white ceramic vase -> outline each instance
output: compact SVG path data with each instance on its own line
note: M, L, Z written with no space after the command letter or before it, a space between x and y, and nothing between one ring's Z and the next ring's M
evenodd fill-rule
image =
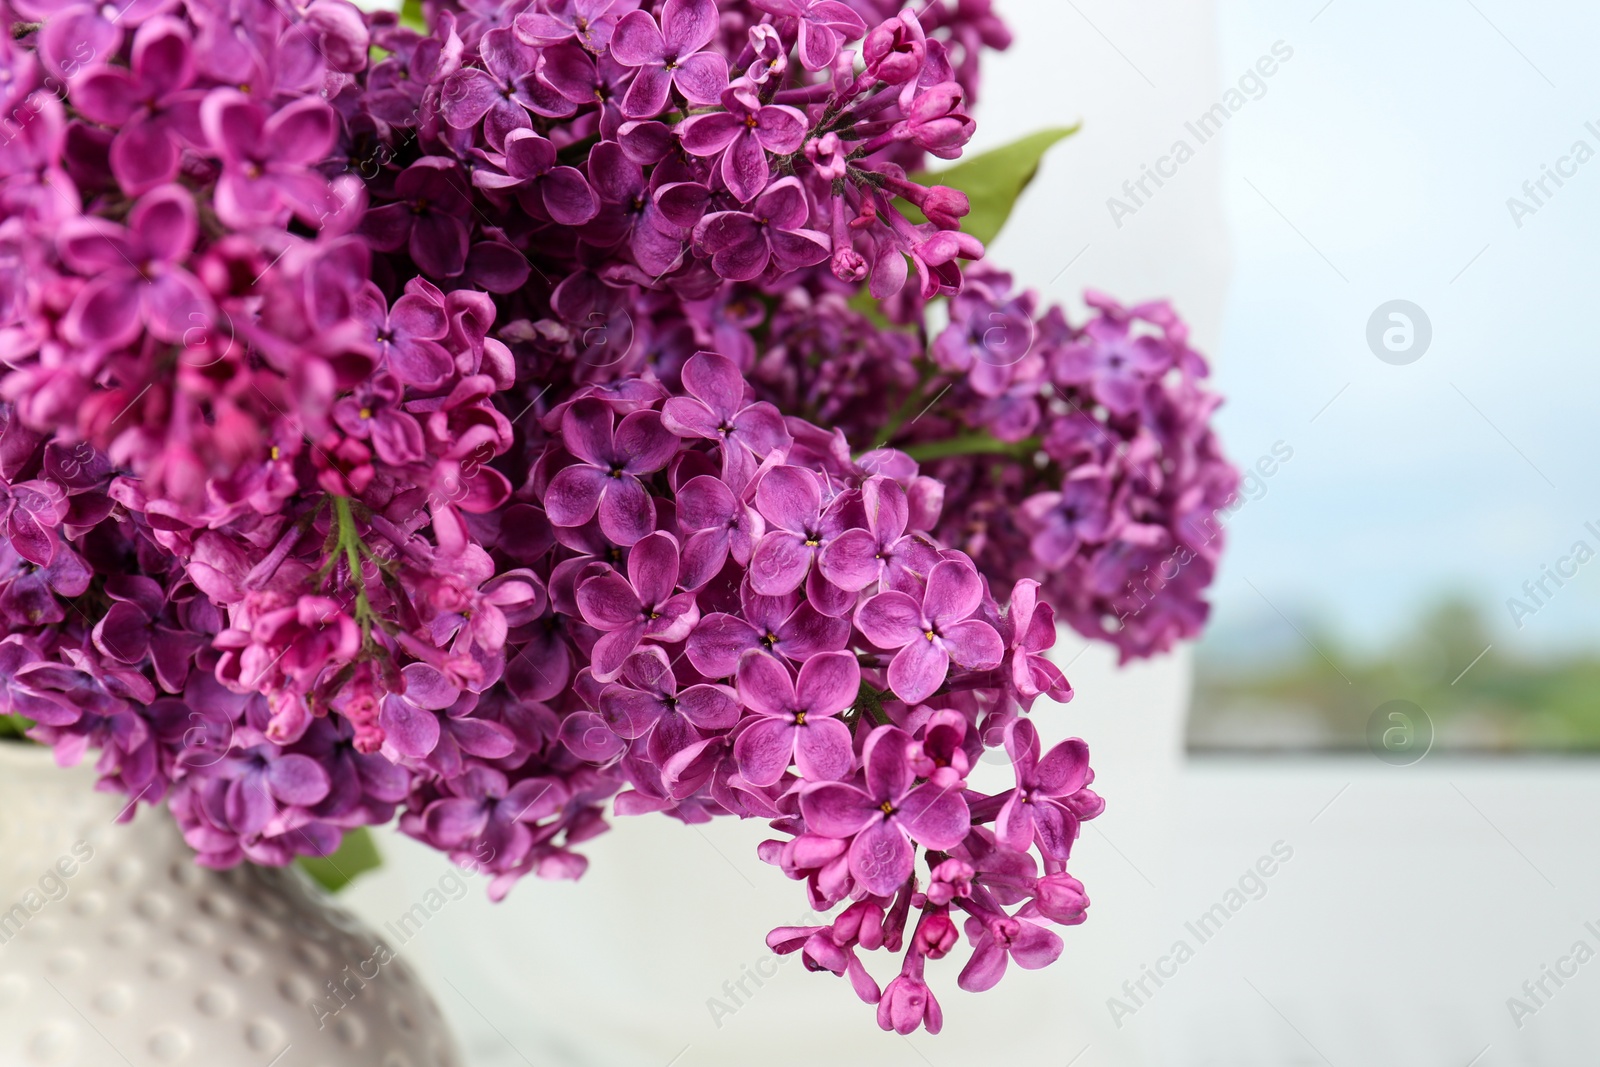
M94 791L94 774L87 768L59 769L42 747L0 741L0 1064L11 1067L460 1067L461 1060L438 1009L405 960L385 958L378 936L328 901L327 895L298 872L248 866L223 872L200 869L165 811L145 811L127 825L114 823L126 798Z

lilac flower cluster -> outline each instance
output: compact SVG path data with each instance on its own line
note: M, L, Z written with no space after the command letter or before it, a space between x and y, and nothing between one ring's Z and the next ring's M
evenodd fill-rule
M1082 634L1116 643L1124 660L1166 651L1177 640L1198 635L1209 613L1204 599L1224 544L1220 511L1237 500L1238 473L1222 452L1210 420L1221 399L1204 387L1208 366L1188 342L1188 329L1164 301L1126 308L1100 293L1087 294L1091 318L1074 327L1058 305L1039 313L1033 292L1014 292L1010 276L984 266L968 271L962 291L949 300L949 322L929 339L921 328L922 308L901 309L912 327L885 330L832 294L790 293L772 315L769 346L752 355L757 391L780 406L842 429L851 439L904 450L945 488L943 518L932 530L942 543L964 549L993 582L1037 581L1064 619Z
M1240 475L1224 454L1210 422L1221 398L1204 387L1207 363L1188 343L1188 328L1164 301L1125 307L1099 292L1086 294L1092 316L1080 326L1069 325L1058 306L1036 316L1032 293L1013 293L1007 275L983 271L951 303L951 321L930 346L937 380L954 382L950 402L932 422L908 427L898 444L928 461L927 471L947 484L947 519L936 531L947 543L965 548L996 581L1031 576L1043 582L1043 591L1081 634L1115 642L1125 659L1167 651L1176 640L1199 635L1210 609L1204 598L1224 545L1220 511L1236 501ZM989 462L937 458L950 447L948 433Z
M960 228L966 196L905 177L927 155L954 158L971 135L978 52L1009 40L985 0L931 3L915 14L895 0L473 0L427 3L425 28L336 1L140 0L120 10L68 0L0 0L0 585L0 714L21 716L64 764L93 756L104 787L170 811L204 865L330 855L350 829L387 822L489 875L496 900L524 875L576 879L607 813L765 817L782 836L761 849L823 909L846 905L829 926L775 931L770 943L849 979L890 1030L941 1025L923 968L956 947L958 911L973 950L958 984L986 990L1007 967L1049 964L1089 902L1066 868L1080 824L1102 810L1081 740L1043 749L1027 710L1072 692L1050 659L1057 601L1079 614L1092 552L1052 542L1050 508L1029 501L1035 551L1061 550L1037 580L969 530L985 468L930 448L939 426L1012 429L959 345L866 326L844 301L858 290L904 309L944 296L967 319L1006 295L957 268L983 248ZM1195 478L1171 465L1205 406L1142 363L1149 390L1115 393L1116 432L1141 443L1137 456L1062 444L1053 477L1107 482L1113 513L1159 528L1178 497L1125 487L1158 471L1184 500ZM925 421L896 419L893 404L927 386L930 357L952 385L950 405ZM983 749L1005 747L1016 786L989 795L966 780ZM1052 349L1067 366L1091 365L1099 333L1064 330ZM904 952L900 975L880 989L857 950ZM1099 398L1100 369L1062 386ZM1160 313L1106 311L1109 328ZM1127 542L1125 523L1082 546Z

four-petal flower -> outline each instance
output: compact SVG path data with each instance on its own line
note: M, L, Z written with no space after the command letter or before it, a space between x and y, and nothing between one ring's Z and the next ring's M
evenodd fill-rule
M880 897L893 894L910 876L914 860L913 841L932 851L954 848L968 835L971 814L957 783L944 785L927 782L918 785L907 752L912 739L897 726L881 726L868 737L862 755L865 774L865 786L842 782L823 782L808 786L801 796L801 810L811 831L835 839L850 839L849 858L851 874L863 889Z
M982 581L969 561L947 559L937 564L929 573L926 589L920 599L905 591L891 590L874 595L858 608L854 619L859 630L878 648L897 651L888 668L888 682L898 698L914 705L931 697L943 683L952 661L969 670L987 670L1000 665L1005 649L993 625L975 616L983 599Z

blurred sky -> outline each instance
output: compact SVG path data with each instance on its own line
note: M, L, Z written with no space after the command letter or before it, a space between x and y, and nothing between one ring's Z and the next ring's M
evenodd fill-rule
M1600 375L1593 327L1600 228L1600 156L1583 165L1518 227L1506 202L1551 167L1580 140L1600 155L1600 107L1592 46L1600 32L1600 9L1579 2L1520 4L1497 0L1334 0L1326 5L1259 1L1221 5L1219 76L1226 85L1282 39L1295 55L1227 125L1221 184L1234 266L1216 359L1216 382L1229 399L1220 423L1235 459L1248 462L1281 438L1295 454L1266 484L1266 494L1241 510L1216 598L1218 639L1253 631L1274 612L1323 614L1349 639L1374 647L1401 635L1421 604L1444 590L1467 590L1488 603L1505 651L1535 654L1600 643L1600 558L1515 629L1504 602L1582 537L1598 552L1600 509L1594 466L1600 429ZM1378 360L1365 343L1367 320L1377 306L1395 297L1419 304L1432 322L1432 345L1417 362L1397 367Z

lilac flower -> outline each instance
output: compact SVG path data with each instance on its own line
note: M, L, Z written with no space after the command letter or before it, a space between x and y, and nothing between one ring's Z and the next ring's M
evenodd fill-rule
M951 303L951 322L932 343L931 354L942 367L965 374L974 391L986 397L1000 397L1011 387L1019 365L1032 354L1037 339L1031 293L1009 297L1010 276L996 273L973 279ZM1038 392L1037 370L1030 366L1027 370L1034 371L1033 392Z
M454 160L441 156L424 156L407 167L394 182L395 202L369 210L362 220L362 232L376 249L392 252L406 250L426 275L440 279L459 275L465 266L470 234L468 219L472 211L466 184Z
M1088 900L1056 844L1101 807L1086 766L1060 773L1019 721L1039 695L1071 695L1049 658L1056 616L1141 654L1198 628L1218 552L1209 523L1237 482L1208 428L1216 403L1182 322L1162 303L1126 308L1094 293L1087 328L960 259L981 256L963 193L909 181L928 153L953 158L970 138L976 51L1006 42L987 0L904 8L902 0L473 0L429 4L425 30L333 0L275 7L252 0L143 0L124 13L67 0L10 0L26 32L0 42L0 531L0 710L26 716L63 764L93 755L101 786L170 812L202 864L282 863L336 849L347 830L396 818L402 831L489 875L492 900L525 875L573 879L610 814L762 817L775 832L757 853L800 883L825 925L774 930L768 942L848 981L894 1031L943 1025L924 967L957 947L953 907L973 917L969 987L1055 956L1042 925L1082 922ZM1096 394L1111 372L1077 350L1145 345L1153 359L1124 414ZM964 780L998 735L1011 740L1018 787L989 795ZM914 327L933 296L952 296L952 326L932 343ZM880 990L865 954L900 952L899 977ZM854 306L864 285L891 325ZM912 881L915 849L928 850L929 880ZM1094 480L1101 513L1071 496Z
M487 552L477 545L471 545L453 561L453 573L434 576L419 585L420 600L429 635L438 647L449 647L453 653L463 654L474 648L490 654L499 653L504 648L510 628L525 625L542 612L546 593L537 575L525 568L506 570L498 568Z
M638 0L551 0L548 4L526 10L516 16L513 26L519 39L531 45L552 45L574 38L589 52L600 53L606 49L618 22L624 15L638 7Z
M754 56L741 76L756 85L765 85L769 82L780 82L788 67L788 55L789 47L780 33L771 24L759 23L749 29L749 47Z
M6 703L12 714L21 714L37 724L31 735L56 747L58 761L63 765L76 765L93 742L110 740L119 751L130 752L142 748L149 737L144 721L131 711L128 701L114 694L87 670L80 669L77 659L69 665L39 658L37 651L20 639L6 648L2 659L9 675ZM65 732L56 735L48 732L59 728Z
M339 819L343 824L359 820L367 824L386 822L392 817L395 806L404 801L410 792L411 775L379 754L362 752L354 745L352 728L333 715L317 721L293 750L316 760L324 769L330 780L330 790L325 798L311 808L311 815L320 820Z
M897 482L885 477L871 477L863 484L861 492L866 525L845 530L832 540L819 556L822 573L835 585L855 593L879 582L890 588L905 588L911 583L925 579L928 572L938 561L938 552L921 539L906 534L909 517L909 505L905 492Z
M951 709L943 709L932 714L917 732L917 744L908 749L908 757L917 776L931 780L942 786L953 785L965 777L971 765L968 740L968 726L966 718L962 713Z
M243 611L229 618L234 625L215 639L216 647L228 650L216 671L219 679L242 690L282 691L292 686L303 692L327 664L348 662L360 650L360 629L337 601L322 596L306 595L292 599L262 598L259 612ZM282 725L266 730L271 739L285 743L298 738L305 723L285 718ZM288 715L297 701L285 699L283 712Z
M106 63L121 50L123 39L121 12L109 7L99 7L76 0L46 0L42 3L20 5L17 9L19 13L26 9L37 12L42 23L36 37L36 55L42 67L54 77L69 80L87 70ZM166 0L132 4L134 17L125 21L131 27L140 16L149 17L166 5Z
M951 81L930 86L915 95L903 121L895 126L887 136L904 139L940 158L956 158L974 132L975 123L965 112L965 90L956 82Z
M913 12L903 10L870 31L863 42L862 53L866 74L890 84L901 84L915 79L925 63L927 53L926 36L919 20Z
M0 538L0 617L13 632L21 632L22 628L63 622L66 616L62 601L83 595L88 589L94 574L81 555L64 544L55 543L47 562L41 565L23 556L14 537Z
M406 683L402 694L393 692L384 697L379 722L385 735L384 752L394 759L405 756L449 778L461 774L470 757L501 758L514 752L514 740L506 726L470 716L471 699L464 699L462 689L442 672L424 663L409 663L402 671Z
M448 779L459 777L482 760L502 760L517 751L517 741L502 723L474 717L459 705L438 719L438 743L421 763L432 772Z
M1062 871L1047 875L1039 880L1035 887L1035 898L1033 904L1040 914L1054 922L1066 925L1080 925L1086 918L1086 911L1090 903L1081 881Z
M699 589L718 575L730 557L741 566L748 564L756 542L765 530L764 520L754 508L738 500L725 482L712 475L698 475L683 485L677 493L677 516L681 528L687 535L683 543L681 584L687 589Z
M340 128L338 116L326 103L316 98L301 99L272 114L240 92L220 89L210 92L200 106L200 124L212 148L222 157L223 170L216 187L215 206L218 216L228 225L243 228L277 223L285 211L291 211L308 225L319 226L339 205L326 180L311 167L327 158Z
M114 598L114 602L92 629L91 638L95 647L106 657L124 665L137 665L142 663L150 649L152 634L152 615L134 600ZM156 593L158 607L160 594L159 588Z
M992 988L1004 975L1009 957L1026 970L1040 969L1054 962L1062 953L1064 946L1062 939L1051 931L1026 918L1001 915L970 916L966 921L966 931L975 951L958 978L959 987L970 992L981 992Z
M737 281L756 279L773 263L779 271L792 271L821 262L828 257L829 241L826 235L803 227L809 216L804 192L795 178L784 178L775 183L758 196L747 211L727 211L708 214L695 228L695 242L712 255L712 267L721 277Z
M426 388L437 387L454 369L454 360L440 342L445 338L449 328L442 292L422 279L414 278L407 283L407 292L389 308L378 287L368 284L353 312L366 325L379 354L380 366L394 376L400 384Z
M752 588L764 596L779 596L797 589L806 580L813 561L825 548L832 536L842 531L842 524L836 520L837 509L833 507L824 515L821 491L816 475L801 467L785 465L773 468L763 476L756 489L756 505L768 524L768 530L757 543L751 557L750 576Z
M72 89L73 106L90 119L117 131L110 145L109 164L124 192L133 197L178 176L181 143L200 143L205 139L199 124L199 108L203 92L189 88L193 77L190 32L180 20L160 15L142 24L135 33L129 67L99 66L88 72Z
M530 5L529 0L511 0L510 4L503 0L463 0L454 11L454 28L459 34L467 50L475 49L485 34L495 29L510 27L516 14Z
M595 644L592 656L597 681L613 680L642 640L651 639L669 643L684 640L700 617L693 592L674 593L679 569L677 541L669 534L658 532L639 539L628 556L627 579L613 570L587 579L578 586L575 599L586 623L605 633Z
M971 813L959 790L926 782L918 785L907 757L910 736L896 726L880 726L868 737L862 755L866 788L846 782L829 782L810 785L801 795L801 811L810 830L828 837L851 840L849 859L851 874L863 889L878 896L892 895L912 874L914 842L934 851L954 848L967 836Z
M34 91L14 113L21 118L21 130L8 131L8 140L0 154L0 204L5 214L43 223L53 223L78 215L80 198L76 185L62 165L66 139L66 118L62 104L52 95Z
M854 765L850 730L837 716L855 702L860 687L860 671L854 657L846 652L822 652L803 662L795 679L778 659L754 651L743 654L738 667L738 699L758 717L739 733L733 749L740 775L756 787L776 784L793 761L801 777L813 781L844 777Z
M562 745L579 760L601 766L614 764L628 749L628 743L614 732L599 713L588 711L577 711L561 722L559 735Z
M1005 626L1010 633L1009 642L1012 653L1012 685L1026 706L1036 696L1046 694L1061 703L1071 698L1072 690L1064 675L1044 654L1057 640L1055 612L1051 604L1038 601L1039 582L1025 578L1014 585Z
M179 185L165 185L152 190L139 199L128 216L127 228L99 218L83 217L66 221L59 230L58 245L63 261L74 270L93 277L76 295L62 326L70 336L86 346L110 350L133 342L143 325L159 341L179 342L197 322L210 322L212 306L209 294L184 266L198 234L198 217L192 198Z
M611 407L598 399L584 398L571 405L562 417L562 437L567 447L580 462L562 469L549 483L545 505L551 522L558 526L580 526L598 513L602 532L617 544L632 545L655 528L655 505L638 477L662 469L678 449L676 437L662 425L660 414L646 410L631 412L616 424ZM674 582L676 578L676 551L674 547Z
M514 129L504 137L501 156L485 155L485 159L496 167L478 167L473 174L474 186L490 190L516 189L520 203L536 213L540 207L549 218L563 225L580 225L594 218L600 208L594 191L577 168L556 165L556 149L550 141L529 129Z
M1051 568L1062 568L1084 545L1103 542L1114 527L1111 509L1111 488L1104 477L1092 468L1085 467L1073 472L1064 480L1060 491L1038 493L1023 501L1019 509L1019 517L1025 529L1032 530L1030 547L1035 558Z
M633 70L613 60L607 52L597 56L574 45L557 45L544 48L539 73L541 79L567 101L576 106L597 105L605 109L625 94L632 80ZM650 127L661 127L655 133L655 140L664 141L670 136L664 124L650 123ZM628 140L618 128L619 143ZM655 155L649 162L657 162L661 156Z
M972 670L988 670L1000 664L1004 650L998 634L989 623L974 617L984 597L981 580L969 561L945 560L930 570L924 595L920 598L899 590L884 591L864 602L856 612L855 623L868 640L881 649L897 651L887 670L890 686L898 697L909 703L918 703L933 695L943 683L952 662Z
M1062 348L1055 365L1055 380L1064 385L1087 385L1095 398L1117 415L1128 415L1137 407L1148 383L1171 366L1171 358L1156 338L1131 335L1128 322L1098 317L1087 325L1083 339Z
M778 596L763 596L754 592L747 579L740 587L740 611L736 614L718 612L705 614L688 638L687 653L690 662L704 676L716 678L734 675L745 652L754 650L769 653L797 665L820 653L844 650L850 638L850 621L825 615L794 591Z
M501 149L507 136L514 130L532 128L528 113L536 105L530 90L539 56L535 49L523 43L508 28L496 28L484 34L477 46L485 68L465 67L449 75L440 88L440 114L451 127L469 130L482 120L485 139L493 149Z
M481 855L464 846L480 840L499 864L514 868L532 849L534 835L528 826L557 812L567 798L564 788L542 778L524 778L512 786L505 775L489 767L475 766L450 783L450 794L429 804L422 816L428 837L435 845L471 861Z
M752 0L755 7L778 16L796 19L798 26L798 47L801 63L808 71L826 70L837 55L842 42L857 40L867 32L866 24L851 6L837 0Z
M413 125L420 114L423 96L430 85L440 82L459 66L464 45L453 30L444 37L420 37L406 30L393 31L374 43L392 48L391 54L375 63L369 70L366 80L366 109L372 116L400 127Z
M589 177L604 206L584 232L595 244L613 246L627 243L638 266L656 280L682 266L683 241L675 235L650 192L641 167L631 159L616 141L603 141L590 152Z
M234 735L234 744L240 751L218 765L217 772L227 783L223 799L224 811L230 828L239 835L247 837L263 833L274 820L290 820L295 817L294 808L306 808L321 801L329 791L330 781L324 768L308 756L283 752L265 736L250 728L240 728Z
M662 420L666 428L682 437L701 438L717 442L722 458L724 480L740 487L749 481L758 461L772 452L789 448L792 440L777 409L769 403L747 401L745 380L734 363L723 355L702 351L690 358L681 371L683 387L692 396L669 398L662 406Z
M703 157L721 156L720 173L730 192L743 204L753 200L767 185L769 170L767 151L782 156L800 151L808 126L805 115L794 108L782 105L762 104L752 83L736 82L722 92L722 111L691 117L678 125L678 134L684 147L692 155Z
M646 738L650 760L663 767L672 756L702 739L701 731L722 731L731 728L739 719L740 707L734 690L724 685L696 684L680 690L664 651L658 646L643 646L629 656L621 672L622 683L609 684L600 695L601 715L619 735L627 739Z
M1081 819L1095 817L1104 806L1087 786L1093 775L1089 768L1087 747L1079 738L1062 741L1040 759L1040 741L1032 721L1020 717L1007 728L1006 747L1015 771L1017 784L996 817L996 836L1001 843L1018 851L1026 851L1035 840L1046 855L1059 860L1067 860Z
M22 559L41 567L51 564L58 547L56 528L66 515L67 495L51 481L36 479L7 487L0 484L0 519L4 524L5 541Z
M931 236L915 244L906 251L911 263L917 274L923 299L930 299L939 294L954 294L961 289L961 277L957 259L975 260L984 256L983 244L969 234L948 230L940 230Z
M714 37L717 27L718 10L714 0L667 0L662 10L660 25L649 13L638 10L628 12L617 22L610 41L611 55L622 65L639 69L620 106L623 114L632 118L648 118L660 113L667 103L670 88L676 86L692 104L709 104L715 102L728 80L727 60L717 52L699 51Z

